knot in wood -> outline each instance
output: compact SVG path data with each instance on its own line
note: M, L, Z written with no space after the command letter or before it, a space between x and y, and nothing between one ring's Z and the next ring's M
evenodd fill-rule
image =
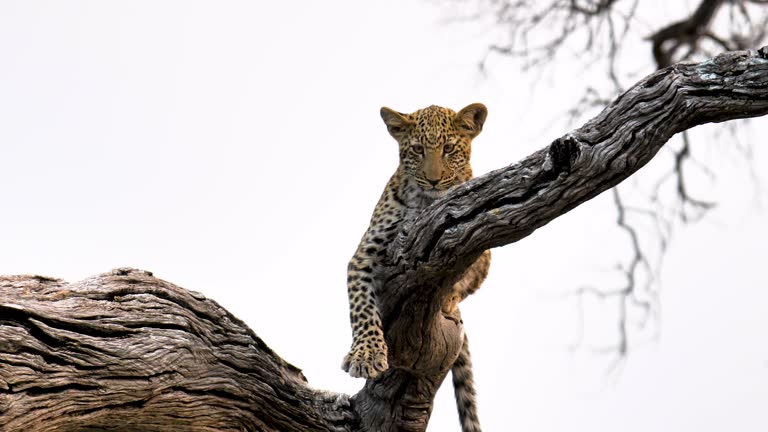
M569 174L573 163L580 154L580 147L579 142L571 135L569 134L553 141L549 148L548 156L552 167L548 167L554 177L562 173Z
M760 57L764 59L768 59L768 46L763 46L762 48L758 49L758 51L757 52Z

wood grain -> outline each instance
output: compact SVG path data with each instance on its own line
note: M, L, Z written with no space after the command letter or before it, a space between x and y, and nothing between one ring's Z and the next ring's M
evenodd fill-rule
M446 316L440 309L455 280L483 250L515 242L625 179L645 165L674 134L701 124L765 115L768 111L768 47L757 51L728 52L705 62L673 65L649 75L623 94L595 118L519 162L464 183L439 200L398 234L377 277L384 282L378 292L392 368L351 396L311 389L300 371L277 356L245 324L211 300L135 269L119 269L76 283L38 276L0 277L0 431L359 431L425 431L435 394L460 350L463 331L460 315Z

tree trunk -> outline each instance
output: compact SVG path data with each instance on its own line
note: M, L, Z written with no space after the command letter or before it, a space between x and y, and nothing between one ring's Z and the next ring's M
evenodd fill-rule
M729 52L702 63L673 65L644 78L588 123L517 163L462 184L427 209L411 226L404 227L388 251L386 262L378 276L384 283L378 294L390 355L391 370L368 382L354 397L311 389L299 369L282 360L242 322L213 301L153 277L151 273L123 268L75 284L39 276L0 277L0 430L7 431L314 431L425 431L436 392L458 354L463 334L460 316L445 316L440 307L458 276L485 249L513 243L594 196L618 184L649 161L674 134L700 124L768 114L768 48L757 51Z

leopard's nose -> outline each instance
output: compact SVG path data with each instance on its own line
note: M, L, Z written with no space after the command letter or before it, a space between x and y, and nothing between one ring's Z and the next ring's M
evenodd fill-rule
M436 179L434 180L427 178L426 179L428 183L430 183L433 187L438 185L440 179Z

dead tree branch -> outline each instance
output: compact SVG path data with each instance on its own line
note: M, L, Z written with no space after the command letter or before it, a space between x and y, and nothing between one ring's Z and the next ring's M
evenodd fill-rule
M712 21L725 0L703 0L693 14L687 19L671 24L656 32L650 37L654 58L658 68L669 66L675 53L684 48L692 52L696 50L699 39L707 35Z
M436 392L458 354L463 336L461 317L444 315L441 307L460 273L485 249L514 243L598 194L618 184L648 162L674 134L702 124L768 114L768 48L755 51L730 52L697 64L678 64L649 75L616 99L598 116L521 161L463 184L425 210L413 224L404 228L390 248L378 279L385 282L378 292L392 369L370 381L353 397L314 390L308 387L300 371L275 355L250 329L214 302L153 277L149 273L123 269L74 284L38 276L0 278L0 429L10 431L159 431L163 430L218 431L425 431Z
M0 430L7 431L196 431L347 431L356 423L348 396L319 391L309 388L300 370L283 361L243 323L213 301L156 278L149 272L127 269L119 269L71 285L59 279L30 276L0 277Z
M517 163L472 180L456 188L425 211L409 232L400 237L399 248L409 252L402 255L398 265L404 269L420 265L441 270L445 263L459 263L459 268L485 249L518 241L555 218L622 181L650 160L667 140L675 134L701 124L765 115L768 104L768 88L763 87L768 81L768 63L765 58L767 48L758 51L730 52L700 63L678 64L658 71L639 81L589 122Z

